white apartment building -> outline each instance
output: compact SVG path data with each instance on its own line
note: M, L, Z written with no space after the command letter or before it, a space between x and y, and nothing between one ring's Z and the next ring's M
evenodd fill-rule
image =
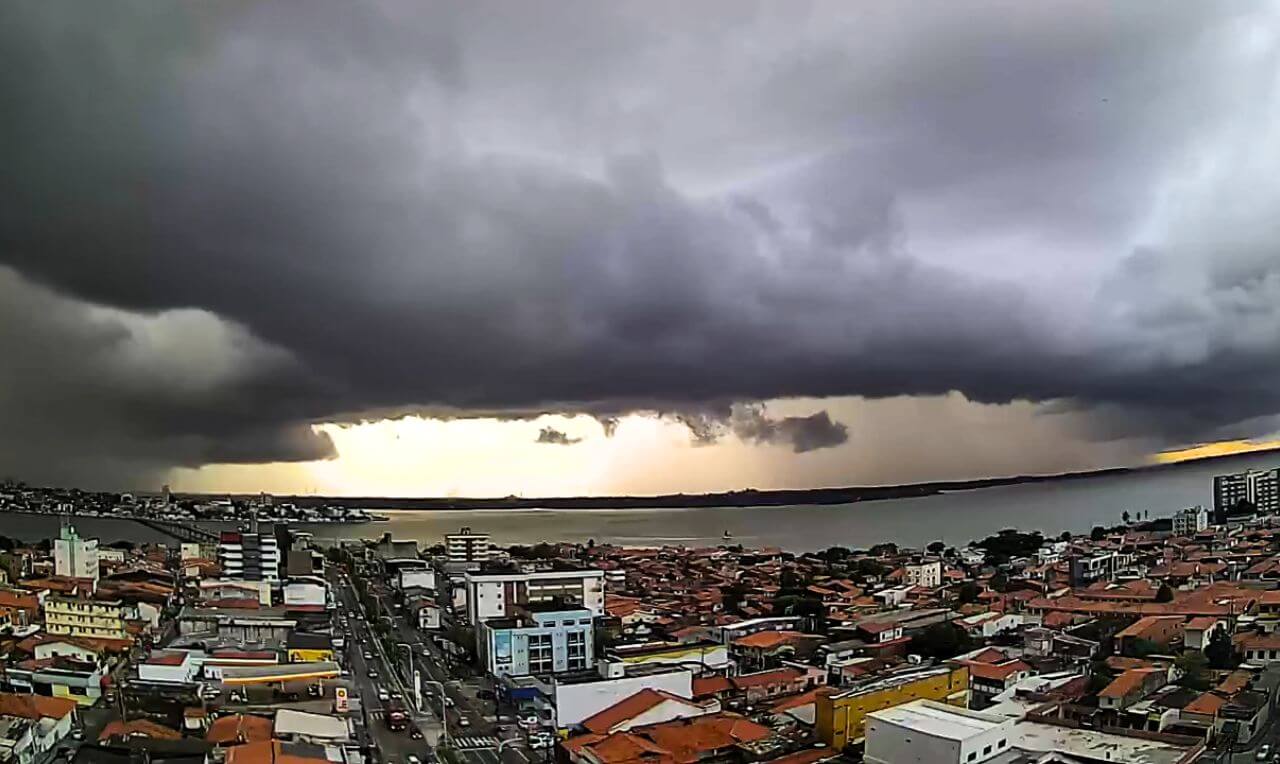
M224 579L237 580L279 582L282 556L274 532L255 533L235 531L221 533L218 546L217 555Z
M470 527L464 527L457 533L445 534L446 555L450 562L481 562L489 560L492 546L489 533L474 533Z
M1203 507L1199 505L1181 510L1172 516L1172 533L1176 536L1191 536L1207 528L1209 523L1209 512Z
M572 569L568 570L477 572L466 572L465 577L467 619L472 624L479 624L486 620L514 615L513 607L548 602L558 599L577 604L592 612L593 618L604 614L604 571L597 569Z
M62 524L59 537L54 541L54 552L55 574L59 576L83 579L90 579L96 583L99 578L99 558L98 539L82 539L71 524Z
M909 564L904 567L904 579L907 584L927 588L936 588L941 585L942 577L942 566L940 561L935 560L931 561L923 561Z

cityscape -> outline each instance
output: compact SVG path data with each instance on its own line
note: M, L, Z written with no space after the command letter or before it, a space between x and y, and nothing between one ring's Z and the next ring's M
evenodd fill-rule
M588 542L509 545L469 526L435 539L316 539L305 522L269 522L269 502L259 500L234 530L174 520L169 544L86 538L74 527L77 514L140 499L6 484L9 505L31 506L59 496L59 533L36 543L0 538L0 760L19 762L393 762L629 764L644 762L977 762L1196 761L1269 760L1280 740L1272 715L1280 698L1280 476L1279 468L1220 475L1213 480L1214 504L1131 516L1079 535L1009 529L958 548L939 541L914 549L890 543L802 552L739 545L634 547ZM163 491L121 524L173 517Z
M200 0L8 0L0 15L0 764L1280 764L1280 0L912 0Z

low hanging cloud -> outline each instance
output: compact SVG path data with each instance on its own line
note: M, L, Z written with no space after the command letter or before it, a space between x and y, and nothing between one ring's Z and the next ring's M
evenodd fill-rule
M806 416L794 416L777 419L770 419L761 406L748 406L737 409L731 421L734 433L745 441L766 444L788 444L796 454L838 446L848 441L849 437L847 425L833 420L826 410Z
M0 251L10 328L1 338L0 394L0 445L6 468L75 481L148 480L177 463L305 460L333 454L311 425L414 413L531 418L543 413L590 414L608 435L627 412L673 412L704 443L743 429L749 442L789 444L797 453L838 446L848 431L826 413L733 423L734 408L787 398L934 396L956 391L979 404L1024 400L1071 408L1098 424L1099 436L1175 443L1266 433L1280 408L1280 142L1273 82L1280 21L1270 5L1126 5L1095 15L1072 3L936 2L928 11L869 1L751 8L738 3L563 3L549 7L421 2L166 5L126 0L106 6L52 0L0 6L0 145L9 149L0 187Z
M542 427L536 442L540 444L559 445L572 445L582 441L582 437L571 437L562 431L552 427Z

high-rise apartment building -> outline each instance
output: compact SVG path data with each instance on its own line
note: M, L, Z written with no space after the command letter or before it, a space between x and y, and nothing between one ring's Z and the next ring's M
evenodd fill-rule
M471 527L463 527L459 533L445 534L445 544L447 557L450 562L482 562L490 559L491 542L489 534L483 533L473 533Z
M1215 510L1219 512L1228 511L1234 508L1242 501L1250 502L1261 513L1273 513L1280 512L1280 467L1267 470L1251 470L1234 474L1215 476L1214 481L1214 492Z
M73 526L64 521L61 527L59 536L54 542L54 552L55 574L59 576L92 580L96 584L99 578L99 561L98 540L81 538Z
M251 581L279 582L282 555L275 531L260 532L228 531L220 535L217 556L224 578Z

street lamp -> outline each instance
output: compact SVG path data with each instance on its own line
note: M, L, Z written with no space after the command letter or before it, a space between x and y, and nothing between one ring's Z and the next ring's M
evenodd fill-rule
M425 684L435 685L439 688L441 708L440 715L442 726L442 733L446 745L448 740L447 712L446 699L446 691L443 683L432 679L421 680Z

